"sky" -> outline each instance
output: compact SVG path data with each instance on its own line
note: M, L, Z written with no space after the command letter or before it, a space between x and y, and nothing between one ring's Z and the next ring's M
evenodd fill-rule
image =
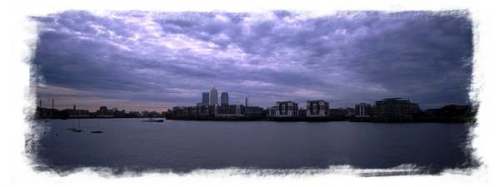
M303 107L307 100L323 99L330 102L331 107L352 107L355 103L365 102L370 103L388 97L408 98L424 109L439 107L446 104L465 104L470 102L469 91L472 76L473 54L473 25L467 11L415 12L342 11L328 13L277 11L243 13L229 12L155 12L133 11L105 12L67 11L31 18L38 27L38 40L34 51L32 63L34 73L33 82L37 98L42 100L42 106L48 107L50 99L54 97L56 108L71 108L74 104L79 108L94 110L102 105L129 110L162 110L180 105L194 105L201 101L201 93L215 87L220 92L229 92L229 103L242 104L247 96L250 104L265 107L271 106L275 101L290 100L297 102Z

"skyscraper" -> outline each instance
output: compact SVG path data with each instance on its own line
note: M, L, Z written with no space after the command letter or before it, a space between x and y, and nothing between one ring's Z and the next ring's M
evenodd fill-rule
M221 105L229 105L229 97L228 92L222 92L221 95Z
M214 86L209 92L209 105L217 105L218 103L218 95L217 90Z
M248 97L245 97L245 107L248 107Z
M209 92L203 92L202 95L202 105L209 105Z

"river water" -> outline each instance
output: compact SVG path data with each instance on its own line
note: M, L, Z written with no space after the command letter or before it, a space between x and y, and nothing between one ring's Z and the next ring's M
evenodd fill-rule
M142 119L72 119L70 120L52 120L37 123L36 127L44 127L35 150L35 159L42 168L60 171L69 171L83 167L108 168L119 171L131 170L135 171L168 170L176 172L187 172L197 169L244 168L263 169L304 169L308 168L323 169L332 166L348 165L354 168L371 169L379 169L390 168L402 165L412 165L430 173L438 173L445 169L462 169L471 167L474 162L470 150L466 149L469 139L470 125L464 124L417 123L397 124L351 122L277 122L263 121L241 122L199 121L185 121L167 120L162 123L143 122ZM78 133L67 129L79 127L84 131ZM97 130L104 133L90 133Z

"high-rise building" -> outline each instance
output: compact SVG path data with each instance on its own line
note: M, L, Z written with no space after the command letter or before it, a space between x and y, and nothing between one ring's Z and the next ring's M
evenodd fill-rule
M221 95L221 105L229 105L229 97L228 92L222 92Z
M214 86L209 92L209 105L218 105L218 93L216 88Z
M306 116L309 117L326 117L328 116L329 108L329 103L323 100L314 100L310 101L307 101L307 107Z
M209 92L203 92L202 95L202 100L201 104L204 105L209 105Z
M248 97L245 97L245 107L248 107Z

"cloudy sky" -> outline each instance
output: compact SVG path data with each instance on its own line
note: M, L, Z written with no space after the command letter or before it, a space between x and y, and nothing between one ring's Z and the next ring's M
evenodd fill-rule
M468 91L471 79L473 47L472 24L465 12L333 12L329 14L316 14L312 12L300 12L278 11L251 13L207 12L100 12L70 11L50 15L33 17L34 22L39 25L37 46L34 51L33 66L36 72L35 82L37 95L47 107L49 98L54 98L58 107L71 107L74 103L80 108L94 109L102 105L130 110L151 109L160 110L177 105L193 105L200 101L202 92L214 87L221 91L229 91L231 103L243 103L245 95L249 97L250 104L266 107L278 100L294 100L302 106L307 99L323 99L329 101L333 107L345 107L361 102L372 102L385 97L403 97L419 103L423 109L451 103L463 104L469 102Z

